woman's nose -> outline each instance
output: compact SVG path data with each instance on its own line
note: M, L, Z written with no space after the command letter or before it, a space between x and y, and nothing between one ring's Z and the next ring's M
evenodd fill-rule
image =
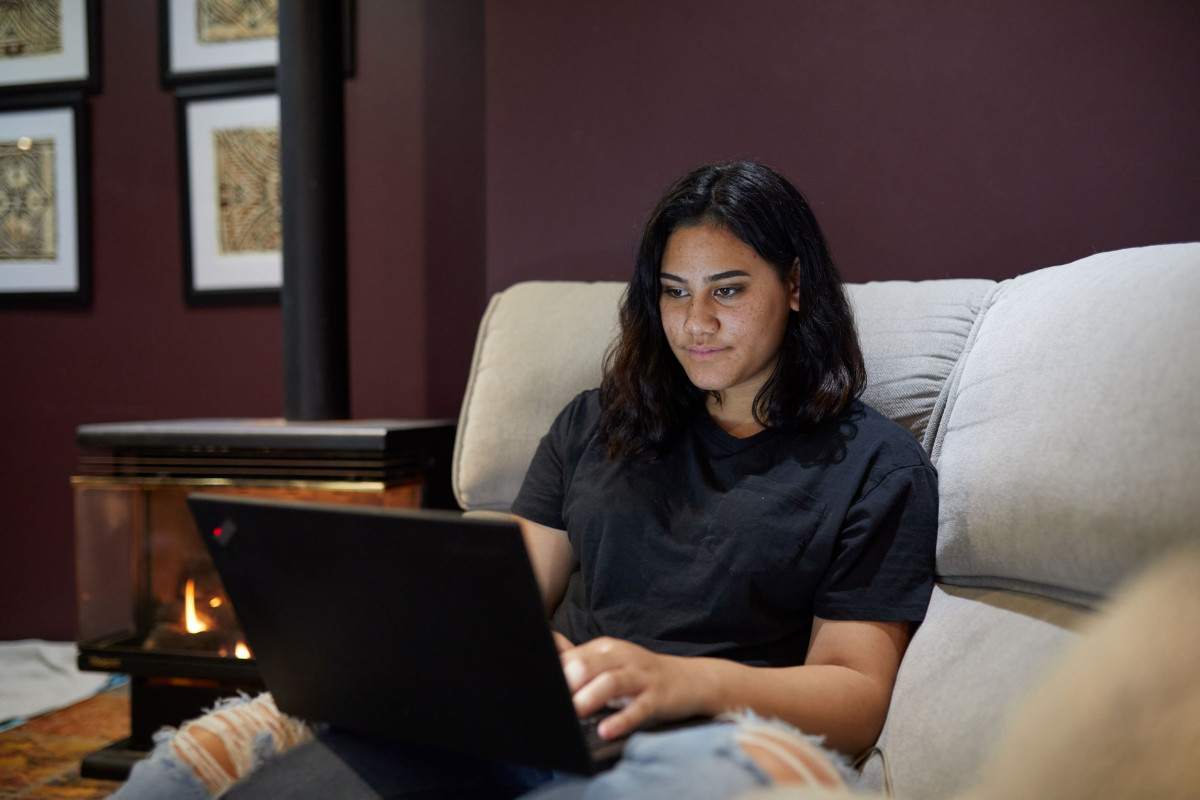
M698 298L689 303L685 323L685 331L694 336L714 333L719 326L718 319L710 306L703 298Z

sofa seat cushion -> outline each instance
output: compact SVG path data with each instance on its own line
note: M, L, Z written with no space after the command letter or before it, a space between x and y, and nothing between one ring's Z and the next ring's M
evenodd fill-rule
M895 796L928 800L950 797L974 783L1010 709L1017 706L1090 616L1088 610L1055 601L1010 592L941 586L935 588L927 615L910 644L900 668L886 725L878 745L883 755L872 755L863 767L865 787L883 790L885 764Z
M1016 711L999 740L995 752L970 800L1049 800L1053 798L1154 798L1160 800L1195 798L1200 789L1200 683L1195 676L1200 660L1200 548L1172 551L1135 580L1105 612L1091 623L1064 660Z

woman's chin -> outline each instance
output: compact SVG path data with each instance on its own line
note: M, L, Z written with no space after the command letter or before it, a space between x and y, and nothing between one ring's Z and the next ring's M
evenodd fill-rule
M702 391L707 392L721 392L728 388L727 382L699 376L693 376L689 375L689 379L693 386Z

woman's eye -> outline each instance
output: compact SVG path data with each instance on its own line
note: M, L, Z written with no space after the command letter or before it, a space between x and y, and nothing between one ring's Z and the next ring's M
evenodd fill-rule
M723 286L714 290L714 296L720 299L730 299L741 292L741 288L734 286Z
M673 298L680 298L685 295L685 291L679 287L671 287L663 287L663 294L668 297Z

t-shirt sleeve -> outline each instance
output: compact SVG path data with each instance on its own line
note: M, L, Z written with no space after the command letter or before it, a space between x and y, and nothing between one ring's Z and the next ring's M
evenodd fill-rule
M923 465L896 469L885 476L849 509L831 564L815 594L814 612L817 617L840 620L900 621L919 621L923 619L932 593L938 513L937 476L932 466Z
M547 433L541 438L511 510L514 514L554 529L565 530L567 526L563 518L564 500L578 454L581 427L586 426L588 392L578 396L561 411Z

